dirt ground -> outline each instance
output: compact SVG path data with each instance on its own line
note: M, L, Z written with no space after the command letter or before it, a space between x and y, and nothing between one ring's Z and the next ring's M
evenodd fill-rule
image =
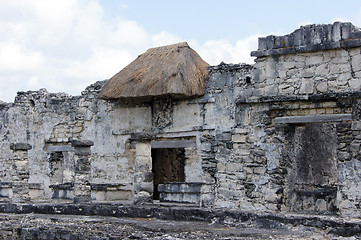
M209 240L216 239L347 239L340 237L333 237L319 230L301 229L273 229L255 228L244 226L236 226L231 227L224 224L203 222L187 221L180 221L160 220L152 218L124 218L108 217L88 216L37 214L0 214L0 237L3 239L90 239L98 240L113 239L163 239L171 240L180 239L205 239Z

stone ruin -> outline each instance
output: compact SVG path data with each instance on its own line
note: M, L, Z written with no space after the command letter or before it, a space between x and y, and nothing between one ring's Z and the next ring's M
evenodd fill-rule
M29 204L110 203L137 205L171 202L175 204L187 203L201 208L214 209L224 208L250 212L326 214L344 217L361 217L361 30L350 23L337 23L326 25L306 25L285 36L269 36L259 39L259 48L250 54L256 57L255 64L222 64L209 67L203 95L183 98L169 92L162 95L153 95L147 98L123 97L102 100L97 97L109 81L99 81L86 88L79 96L70 96L60 93L49 93L45 89L18 93L13 103L0 103L0 131L2 139L0 146L0 195L2 204ZM184 68L188 67L186 62L166 64L179 64Z

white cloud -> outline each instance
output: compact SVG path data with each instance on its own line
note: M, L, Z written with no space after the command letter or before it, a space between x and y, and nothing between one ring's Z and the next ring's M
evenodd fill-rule
M65 74L69 77L83 78L103 80L109 78L132 61L134 59L134 55L129 51L125 49L121 49L115 50L108 48L101 48L95 49L91 57L85 61L73 61L65 70Z
M203 45L195 47L195 49L200 55L203 58L211 65L215 65L221 62L232 63L248 63L250 64L254 62L254 58L250 56L250 52L257 49L258 37L256 34L247 38L243 39L237 41L235 45L231 44L228 40L211 40L204 43Z
M25 49L20 45L15 43L9 42L2 42L0 45L0 71L21 71L25 72L32 71L40 69L40 68L44 61L42 54L38 52L26 49Z
M104 18L105 13L100 0L10 0L0 0L0 100L13 101L17 90L36 90L40 88L46 88L50 91L64 91L73 95L79 94L87 86L98 80L108 79L149 48L184 41L181 37L169 32L163 31L153 34L149 33L144 27L137 22L119 17L114 19ZM212 40L199 44L194 40L189 41L190 45L211 65L218 64L222 61L229 62L254 62L249 55L251 50L255 50L257 45L257 36L252 36L232 44L226 40Z

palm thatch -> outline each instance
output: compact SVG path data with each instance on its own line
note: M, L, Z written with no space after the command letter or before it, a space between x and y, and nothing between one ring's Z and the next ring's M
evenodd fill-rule
M194 50L190 48L186 42L156 48L152 48L140 56L127 66L111 78L103 88L98 97L105 100L110 100L126 98L148 98L168 95L177 98L188 98L203 95L205 92L205 85L208 78L208 65Z

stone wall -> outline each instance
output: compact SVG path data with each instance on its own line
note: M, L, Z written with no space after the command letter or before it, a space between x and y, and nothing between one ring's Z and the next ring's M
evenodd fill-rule
M332 25L314 25L306 26L289 35L281 37L272 36L260 40L260 49L252 54L258 57L249 78L244 80L238 89L236 97L236 125L232 131L233 149L218 161L217 179L219 184L216 206L237 207L246 210L285 211L347 214L360 216L360 211L357 198L359 175L357 168L360 148L359 133L359 106L361 97L360 60L359 33L358 29L347 24L336 23ZM296 35L302 30L304 35L301 42L296 41ZM335 37L337 32L346 35L341 38ZM286 42L284 46L277 45L278 41ZM312 38L325 36L319 41ZM347 45L348 41L354 43L351 47ZM328 127L322 131L322 123ZM311 182L317 179L321 182Z
M255 65L237 64L221 64L209 68L210 75L204 96L192 99L175 99L169 96L145 101L140 99L109 101L98 100L97 96L106 82L102 80L90 86L79 96L72 97L62 93L54 94L42 89L38 91L19 92L13 103L0 103L0 131L2 138L0 145L0 194L2 201L14 201L19 198L17 177L21 175L15 159L13 144L28 144L32 147L22 156L28 167L27 185L22 185L31 201L59 202L80 201L125 201L133 203L152 202L154 191L152 149L178 149L182 154L184 176L175 177L175 182L162 183L163 199L179 202L190 202L206 207L235 208L248 211L295 212L360 216L360 195L361 95L361 35L359 29L348 23L336 23L332 25L311 25L305 26L286 36L271 36L259 39L259 49L251 54L257 57ZM88 145L80 147L78 142Z

